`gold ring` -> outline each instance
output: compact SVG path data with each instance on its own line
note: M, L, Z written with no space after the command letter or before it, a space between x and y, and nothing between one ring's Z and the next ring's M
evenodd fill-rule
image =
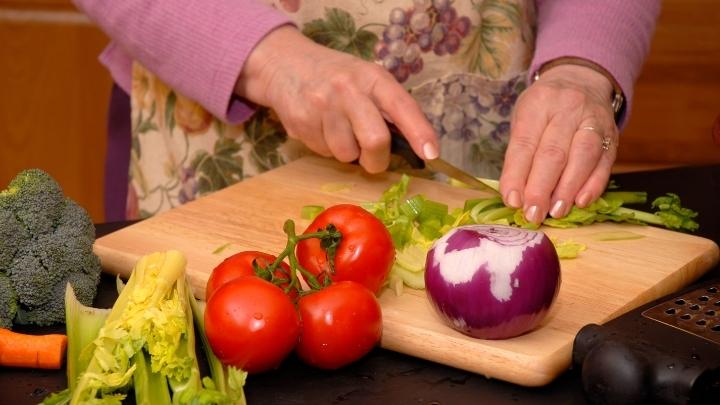
M598 134L601 138L601 147L603 151L608 151L612 143L611 139L610 138L603 135L601 131L597 128L593 126L584 126L579 129L581 130L585 130L594 132Z

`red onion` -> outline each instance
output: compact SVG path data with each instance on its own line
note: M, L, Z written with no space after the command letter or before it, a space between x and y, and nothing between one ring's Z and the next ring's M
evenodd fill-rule
M507 226L487 225L469 225L453 229L434 243L427 255L425 276L426 290L431 303L448 325L463 333L474 337L488 339L502 339L520 335L536 327L543 319L557 296L560 284L560 264L553 244L543 232Z

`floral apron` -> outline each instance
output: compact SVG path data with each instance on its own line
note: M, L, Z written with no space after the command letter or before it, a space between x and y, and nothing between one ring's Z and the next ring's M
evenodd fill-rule
M265 0L288 15L305 35L321 44L383 65L415 98L439 135L441 153L444 158L478 176L498 178L509 136L510 114L518 95L526 86L526 71L533 53L534 39L534 1L528 0ZM136 62L133 67L131 99L132 143L127 210L127 218L146 217L168 209L262 172L272 169L310 152L299 142L288 138L272 110L262 108L241 125L231 126L210 115L203 107L170 88Z

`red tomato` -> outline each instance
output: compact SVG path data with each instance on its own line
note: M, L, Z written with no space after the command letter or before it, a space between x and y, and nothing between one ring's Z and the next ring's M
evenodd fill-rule
M207 303L204 316L206 335L213 351L222 363L239 367L250 373L262 372L277 367L292 350L297 342L300 326L299 318L291 299L273 284L256 276L243 276L230 281L218 289Z
M265 268L275 261L277 257L266 253L255 251L243 251L230 256L214 268L207 282L206 291L206 300L208 300L221 286L234 279L243 276L250 276L255 275L252 263L254 259L261 268ZM282 262L281 267L286 270L284 274L279 268L275 272L276 277L289 278L290 268L286 263ZM297 295L296 291L290 295L293 297ZM288 284L283 284L280 288L284 288Z
M333 224L342 234L342 239L337 249L335 259L335 273L329 277L334 281L341 281L346 280L355 281L370 289L373 293L377 293L391 269L394 259L395 251L391 236L384 225L378 218L359 206L347 204L333 206L321 212L303 233L311 233L323 229L329 224ZM328 259L325 251L321 246L320 240L316 238L300 241L297 246L297 257L300 264L305 268L317 276L324 272L329 272Z
M299 310L302 326L296 349L298 356L307 364L325 369L337 369L358 360L366 354L379 342L382 331L382 318L380 306L375 296L366 288L360 284L350 281L340 281L321 290L302 297L299 301Z

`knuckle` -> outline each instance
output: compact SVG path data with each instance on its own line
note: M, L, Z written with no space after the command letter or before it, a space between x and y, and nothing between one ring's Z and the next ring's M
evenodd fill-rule
M302 128L310 119L310 114L306 109L302 108L292 108L287 113L287 120L290 125L295 128L295 132L298 132L297 129Z
M600 150L601 150L598 145L600 138L596 137L582 136L578 141L573 143L573 147L577 152L583 156L591 156L598 155Z
M530 136L520 133L513 135L510 141L510 148L515 152L519 152L529 154L531 154L535 151L536 145L532 138Z
M327 93L319 89L313 89L305 92L305 98L309 105L313 108L320 109L324 109L328 106L329 102L328 98ZM309 115L308 113L305 114Z
M566 150L560 146L551 144L543 146L538 150L538 157L542 160L550 163L557 166L564 167L567 162L568 158L568 154Z
M367 63L367 73L372 77L380 78L388 80L394 80L394 76L387 70L383 67L377 64L373 63Z
M370 153L374 153L381 150L386 146L387 142L383 137L375 135L366 136L362 143L362 148L366 151Z
M557 94L558 92L556 88L548 85L541 85L531 90L535 90L531 93L527 93L524 97L529 99L531 98L536 100L540 103L547 103L557 99ZM521 93L521 98L523 95Z
M354 85L354 81L351 74L347 72L339 72L331 77L329 81L331 87L333 91L343 93L351 89Z

